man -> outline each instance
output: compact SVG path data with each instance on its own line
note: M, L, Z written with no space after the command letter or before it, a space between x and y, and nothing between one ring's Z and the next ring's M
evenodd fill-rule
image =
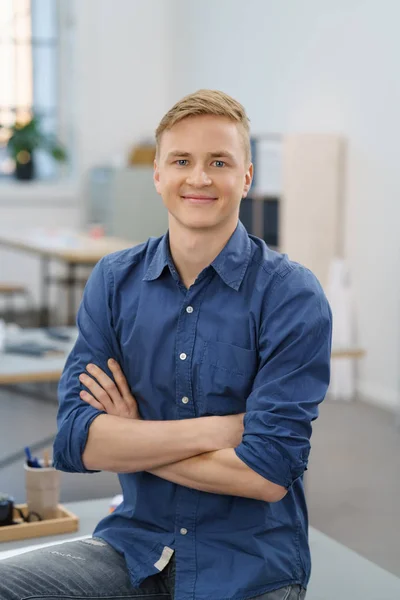
M327 301L316 279L307 269L270 250L261 240L248 235L238 218L241 199L247 195L252 181L248 118L242 106L224 93L203 89L179 101L163 118L156 132L157 150L153 179L169 213L169 232L163 237L103 258L95 268L88 282L78 316L79 336L60 381L59 431L53 448L57 468L73 472L113 471L119 473L124 502L98 525L91 540L64 544L59 551L44 550L7 561L0 566L2 599L49 596L110 597L164 596L181 600L232 599L292 600L304 597L310 573L307 512L302 479L310 449L311 421L315 419L329 382L331 316ZM28 580L13 591L22 571Z

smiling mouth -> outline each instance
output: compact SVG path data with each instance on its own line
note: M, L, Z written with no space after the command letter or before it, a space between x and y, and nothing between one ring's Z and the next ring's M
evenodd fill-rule
M193 203L209 203L213 202L217 200L217 197L213 197L204 195L192 194L194 195L188 194L182 196L183 199Z

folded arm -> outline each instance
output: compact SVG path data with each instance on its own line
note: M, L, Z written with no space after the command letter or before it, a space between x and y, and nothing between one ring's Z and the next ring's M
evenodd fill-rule
M228 448L217 451L206 453L149 471L154 475L172 482L194 489L210 493L223 494L245 497L271 502L280 501L286 493L286 489L269 481L254 471L238 458L233 448Z
M91 425L83 459L87 467L103 464L105 470L127 471L146 470L159 477L190 488L212 493L234 495L272 502L279 500L285 495L286 490L262 477L236 456L233 448L241 442L243 431L243 414L218 417L207 417L167 422L161 421L141 421L136 400L131 393L126 379L118 363L109 360L111 378L96 365L90 364L87 369L91 377L85 373L79 377L88 390L80 393L82 400L95 409L109 413L99 418ZM182 452L184 448L192 453L190 457L179 460L172 460L172 452ZM199 452L192 451L201 443L216 446ZM119 461L114 453L119 444ZM115 435L115 427L119 427L119 435ZM133 445L136 449L136 454L131 452ZM125 462L128 468L122 468ZM182 438L178 439L180 431Z
M129 419L106 414L100 414L91 425L82 458L83 464L87 470L102 470L120 473L125 473L149 470L185 459L229 445L234 438L235 432L240 430L239 419L232 420L232 431L226 429L226 435L221 430L220 422L221 417L207 417L175 421L149 421Z

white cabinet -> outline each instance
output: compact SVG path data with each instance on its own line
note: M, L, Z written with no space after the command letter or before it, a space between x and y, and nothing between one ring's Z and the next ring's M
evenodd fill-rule
M317 135L303 134L305 135L288 135L283 140L282 165L282 192L279 209L279 249L288 254L291 259L308 267L319 279L323 287L327 282L329 266L334 258L342 256L343 248L344 210L344 190L345 140L338 136L321 134Z
M344 138L336 135L320 134L292 134L294 135L260 137L254 144L255 180L254 189L250 190L249 197L242 202L241 217L249 232L264 239L275 249L288 254L289 258L306 266L315 273L323 286L327 283L329 267L333 259L343 255L344 205L345 156L346 146Z

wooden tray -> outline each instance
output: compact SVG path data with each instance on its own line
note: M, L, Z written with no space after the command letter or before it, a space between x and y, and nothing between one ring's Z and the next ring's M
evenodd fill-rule
M13 541L38 537L55 535L59 534L77 532L79 527L79 518L59 503L58 508L59 513L57 518L40 521L36 521L28 523L23 522L19 517L18 513L15 511L15 517L16 524L5 526L0 526L0 542ZM24 514L27 509L27 504L21 504L17 508L23 509Z

